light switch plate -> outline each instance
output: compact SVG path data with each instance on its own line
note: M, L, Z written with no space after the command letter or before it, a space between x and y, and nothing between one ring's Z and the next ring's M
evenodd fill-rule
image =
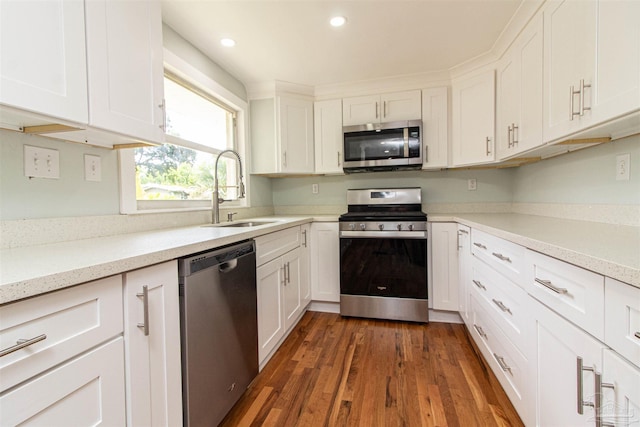
M59 164L59 154L58 150L25 145L24 148L24 173L26 177L33 178L59 179L60 175Z
M630 160L630 154L623 154L616 156L616 180L620 180L627 181L629 180Z
M88 181L101 182L101 157L97 155L92 155L86 154L84 155L85 175L85 180Z

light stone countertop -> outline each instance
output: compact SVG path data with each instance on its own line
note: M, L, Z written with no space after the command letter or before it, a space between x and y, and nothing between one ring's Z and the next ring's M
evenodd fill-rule
M594 222L563 219L531 215L498 213L470 214L455 213L457 214L432 214L427 218L431 222L457 222L488 233L547 255L632 285L640 288L640 227L617 225Z
M208 250L313 221L338 220L330 217L297 216L299 217L279 217L257 218L252 220L262 220L277 221L272 224L250 227L190 226L71 241L51 244L4 249L0 251L0 304L6 303L102 278Z
M42 245L4 249L0 251L0 305L82 283L208 250L313 221L337 221L337 216L310 216L253 218L278 222L272 224L246 228L194 226L166 229ZM491 214L457 214L430 214L428 218L430 222L458 222L516 243L531 249L635 286L640 288L640 227L623 226L529 215L501 213Z

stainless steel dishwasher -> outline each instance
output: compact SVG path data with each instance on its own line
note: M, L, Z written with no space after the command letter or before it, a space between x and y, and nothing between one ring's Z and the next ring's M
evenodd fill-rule
M246 241L241 243L179 259L181 335L184 419L184 426L214 426L219 424L258 373L257 311L255 241Z

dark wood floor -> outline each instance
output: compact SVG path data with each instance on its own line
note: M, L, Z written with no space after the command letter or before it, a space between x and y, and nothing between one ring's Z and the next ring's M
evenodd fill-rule
M307 312L284 343L223 422L223 426L491 426L522 426L521 421L491 372L487 370L474 352L463 325L438 323L422 324L349 318L327 313Z

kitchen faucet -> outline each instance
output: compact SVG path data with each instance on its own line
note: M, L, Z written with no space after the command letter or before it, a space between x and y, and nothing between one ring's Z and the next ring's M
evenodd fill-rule
M239 194L238 198L245 198L245 187L243 181L243 177L242 164L240 156L237 152L231 149L227 149L219 153L216 158L214 168L214 179L215 187L212 200L212 223L217 224L220 222L219 215L220 204L226 201L231 201L220 198L219 191L218 166L218 162L221 156L226 153L232 153L237 158L239 167Z

